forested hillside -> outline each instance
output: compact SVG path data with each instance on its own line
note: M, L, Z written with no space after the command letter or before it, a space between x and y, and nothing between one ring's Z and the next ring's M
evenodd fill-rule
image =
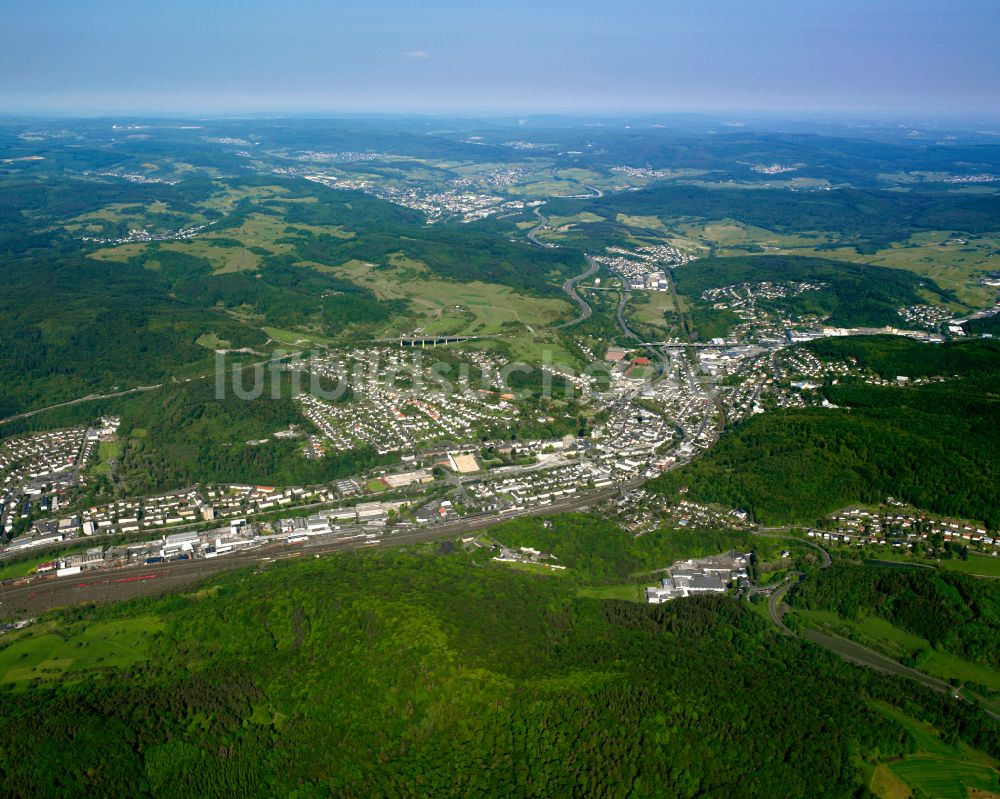
M854 502L879 502L891 495L928 510L986 522L994 530L1000 527L996 490L1000 474L1000 344L987 342L939 346L877 339L810 343L812 350L827 357L853 357L873 369L891 374L940 375L949 379L913 387L884 387L856 381L827 386L824 393L837 407L784 410L753 417L724 434L716 447L696 461L653 482L652 488L670 495L687 486L689 497L748 510L758 522L815 524L824 514Z
M478 281L510 287L533 296L558 296L565 276L582 271L583 254L572 250L551 251L509 240L509 231L453 225L426 226L424 215L356 191L334 191L305 181L247 176L217 181L192 176L173 184L124 184L59 176L43 181L0 181L0 275L5 287L0 303L0 344L7 355L0 364L0 418L120 385L128 388L210 368L213 347L264 349L269 340L262 327L304 332L325 341L368 340L388 322L401 333L415 326L411 305L405 298L384 299L341 272L347 262L387 265L391 257L414 259L437 278L456 283ZM93 242L124 240L138 229L174 231L195 227L205 235L104 247Z
M969 660L1000 670L1000 583L959 574L923 569L906 569L838 562L833 568L820 572L798 585L792 594L793 606L804 609L831 610L848 619L858 619L868 615L878 616L926 640L933 646L956 654Z
M920 291L935 293L939 301L948 301L948 296L930 281L908 271L868 265L797 256L762 255L758 256L702 259L674 272L678 292L685 296L692 306L691 314L696 328L705 327L704 323L719 316L711 301L703 300L705 290L743 283L806 281L820 286L816 289L774 300L760 302L760 308L796 317L815 316L834 326L851 327L877 327L900 324L898 308L927 301ZM712 335L725 335L730 331L716 328ZM701 338L712 337L702 333Z
M859 797L876 761L912 752L917 744L898 719L915 713L950 737L996 753L1000 729L971 707L877 673L865 671L780 636L760 616L728 597L680 600L658 607L575 598L572 581L517 573L460 552L448 556L422 550L335 557L237 572L219 579L218 586L177 597L67 612L3 640L0 658L9 687L0 708L0 786L11 797L110 795L166 797L213 796L632 796ZM38 660L33 653L46 646L57 656L98 663L62 682ZM104 640L128 634L132 652L127 656Z

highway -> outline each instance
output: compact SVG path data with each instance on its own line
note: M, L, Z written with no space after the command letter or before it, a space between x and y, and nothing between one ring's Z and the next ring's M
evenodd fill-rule
M939 692L957 695L956 689L946 682L910 668L874 650L843 637L824 633L814 629L808 628L803 630L802 637L806 640L819 645L833 652L848 661L884 672L904 676L917 681Z
M563 282L562 289L580 308L580 315L572 320L557 325L555 329L565 328L583 322L592 315L592 307L578 293L575 288L576 284L596 273L601 266L587 255L589 267L584 272Z
M600 265L589 256L587 256L588 268L580 274L565 281L562 285L562 289L579 308L581 313L575 318L557 325L553 329L561 329L581 323L592 315L592 308L578 293L575 288L576 284L599 271ZM527 237L530 242L540 247L551 249L558 248L557 244L538 241L537 236L548 224L548 218L535 206L534 213L541 221L527 233Z
M144 386L103 394L91 394L71 400L17 414L0 420L0 426L17 420L31 417L54 409L72 406L88 402L125 396L135 393L146 392L161 388L163 384Z
M576 178L568 177L564 177L558 174L558 167L554 166L549 170L552 177L557 180L573 183L586 189L591 193L588 195L570 195L559 199L594 199L604 197L604 192L596 187L584 183Z
M539 241L536 236L548 225L548 218L542 213L538 207L534 207L534 213L539 220L539 224L528 231L527 236L528 240L537 246L548 249L556 247L557 245Z
M770 595L768 603L768 611L773 622L778 626L782 633L790 637L795 637L794 632L783 623L783 612L781 612L781 603L783 598L787 591L801 579L802 574L798 572L793 572L786 578L786 582L782 585Z
M626 336L631 338L643 345L641 337L630 328L624 318L623 312L629 296L629 292L624 289L620 291L620 297L616 312L616 319L620 328Z
M822 647L851 663L883 672L911 679L931 689L963 701L970 701L961 688L957 688L943 680L913 669L875 650L841 636L822 632L812 628L804 628L801 634L802 639ZM783 583L769 596L768 611L771 619L783 634L790 637L799 637L783 621L782 601L786 593L805 576L799 572L791 572ZM764 537L794 539L821 551L824 556L823 568L828 568L830 564L829 554L815 543L791 536L758 532L752 534ZM980 708L987 714L1000 720L1000 714L984 708ZM976 700L980 700L977 696L968 692Z

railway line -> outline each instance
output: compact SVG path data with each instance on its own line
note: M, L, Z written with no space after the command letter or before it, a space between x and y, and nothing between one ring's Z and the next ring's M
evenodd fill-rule
M417 530L392 532L378 539L366 539L325 536L300 544L274 543L241 550L214 558L164 562L159 564L137 564L116 569L99 570L61 577L22 578L0 584L0 619L23 618L61 607L123 600L138 596L162 594L228 570L268 563L287 558L375 548L396 547L447 539L466 533L475 532L511 519L581 510L642 483L637 480L611 488L596 490L570 500L512 512L499 516L494 515L466 518Z

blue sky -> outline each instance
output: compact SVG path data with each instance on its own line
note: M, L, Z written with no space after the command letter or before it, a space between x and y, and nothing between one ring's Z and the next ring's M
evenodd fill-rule
M43 111L93 112L394 111L410 112L651 111L709 111L714 110L911 112L994 116L1000 114L1000 0L599 0L199 0L5 0L0 7L0 112Z

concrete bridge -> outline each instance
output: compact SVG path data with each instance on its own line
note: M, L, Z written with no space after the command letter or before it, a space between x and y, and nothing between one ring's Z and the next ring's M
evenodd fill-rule
M425 348L428 346L435 347L439 344L443 345L471 341L483 338L482 336L431 336L412 336L387 339L380 339L379 341L385 343L396 343L400 348L405 347L416 347Z

